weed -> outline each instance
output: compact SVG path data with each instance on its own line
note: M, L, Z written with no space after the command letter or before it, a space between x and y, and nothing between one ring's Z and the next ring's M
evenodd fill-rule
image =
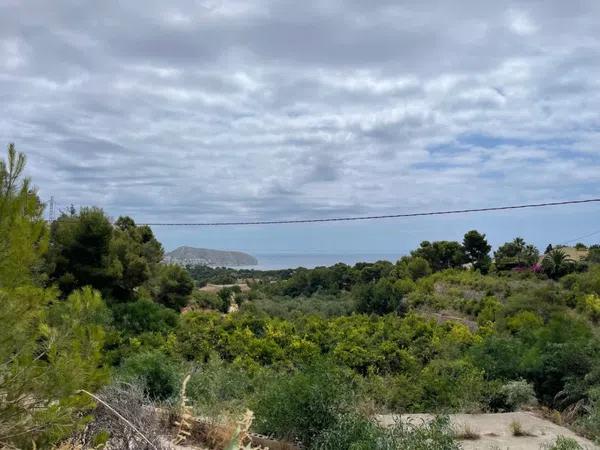
M459 440L479 440L481 437L480 433L473 429L468 424L464 424L461 430L455 432L455 438Z
M546 447L546 450L584 450L575 439L562 436L558 436L555 442L549 446Z
M520 421L516 420L513 420L510 425L510 429L513 436L518 437L522 437L535 436L532 433L524 429Z

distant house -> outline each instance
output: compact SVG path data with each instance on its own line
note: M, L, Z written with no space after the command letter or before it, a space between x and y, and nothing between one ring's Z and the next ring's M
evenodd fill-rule
M580 262L586 259L590 251L586 248L579 249L572 247L564 246L566 247L555 247L554 250L561 250L566 253L569 258L575 262ZM540 256L538 263L541 264L546 254Z

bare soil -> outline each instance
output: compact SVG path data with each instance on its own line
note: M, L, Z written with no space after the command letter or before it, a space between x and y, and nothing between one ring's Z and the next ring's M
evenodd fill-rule
M200 291L211 292L215 293L224 288L230 288L236 286L238 286L242 292L246 292L250 291L250 288L247 283L237 283L233 284L227 284L223 285L209 284L201 288L199 288Z
M479 434L479 439L473 440L461 440L460 443L465 450L507 450L519 450L542 449L553 444L558 436L573 438L585 449L600 449L600 448L587 439L576 435L573 431L537 416L531 412L515 412L511 413L483 414L456 414L450 415L451 422L455 431L459 434L467 429ZM383 415L377 416L377 420L384 426L390 426L398 420L416 425L430 421L433 415L425 414L407 414L405 415ZM512 421L519 422L524 432L531 436L513 436L511 426Z

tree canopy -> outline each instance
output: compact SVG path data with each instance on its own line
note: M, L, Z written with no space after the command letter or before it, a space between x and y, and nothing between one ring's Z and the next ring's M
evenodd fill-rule
M512 241L506 243L499 247L494 254L496 267L501 270L505 270L515 268L531 266L537 262L539 258L539 252L536 247L531 244L527 244L522 238L517 237Z
M47 227L43 218L44 207L39 198L29 179L22 177L26 162L25 155L16 151L14 144L9 144L6 160L0 160L0 287L15 287L34 280L39 283L41 274L41 257L47 249L48 241Z
M113 226L103 211L97 208L83 208L78 212L63 213L52 225L50 240L51 244L47 259L50 275L50 282L55 282L64 294L88 285L102 292L103 296L112 301L131 301L135 299L137 289L148 284L152 278L158 276L160 263L163 257L163 250L161 245L155 238L150 228L146 226L137 226L130 217L120 217Z
M489 255L491 248L486 239L485 233L484 235L475 230L471 230L464 235L463 244L464 252L466 261L472 263L474 268L479 270L483 273L487 273L491 263L491 259Z
M0 328L0 433L0 444L10 443L20 448L33 442L43 446L63 437L75 429L81 421L80 409L91 406L90 399L80 393L80 389L95 390L106 381L107 372L102 366L102 348L105 334L106 308L99 294L89 288L73 292L63 301L57 301L57 290L41 288L39 274L46 245L47 231L42 217L43 207L36 194L22 174L25 164L25 156L16 153L14 146L9 145L8 160L0 162L0 280L0 315L7 325Z
M412 256L421 257L426 260L434 271L438 271L446 269L459 267L466 262L464 249L460 243L455 241L434 241L436 242L423 241L418 248L411 253Z

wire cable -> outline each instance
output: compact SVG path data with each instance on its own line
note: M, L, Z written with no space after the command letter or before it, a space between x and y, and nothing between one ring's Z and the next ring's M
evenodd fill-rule
M564 245L568 244L581 241L581 240L595 235L600 234L600 230L598 230L588 234L566 241L563 242Z
M341 217L331 218L300 219L280 220L248 221L201 222L193 223L184 223L152 222L140 224L141 225L156 226L196 226L201 227L224 226L272 225L289 224L302 224L357 221L375 220L399 218L406 218L427 216L448 215L509 210L549 207L600 202L600 198L592 198L581 200L573 200L516 205L465 209L436 211L430 212L405 213L382 215Z

